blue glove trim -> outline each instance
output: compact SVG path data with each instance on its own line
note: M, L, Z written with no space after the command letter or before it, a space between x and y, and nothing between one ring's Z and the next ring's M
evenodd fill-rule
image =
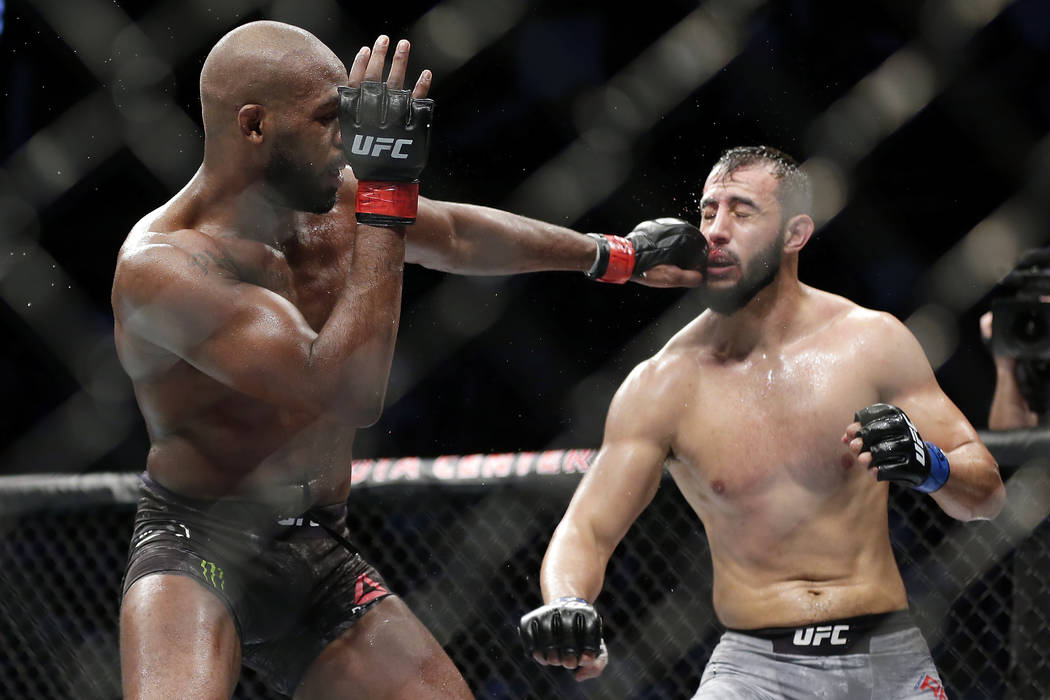
M925 493L930 493L938 490L945 484L950 474L950 466L948 460L941 449L933 443L925 442L927 452L931 459L931 469L929 477L920 485L913 487L916 490Z

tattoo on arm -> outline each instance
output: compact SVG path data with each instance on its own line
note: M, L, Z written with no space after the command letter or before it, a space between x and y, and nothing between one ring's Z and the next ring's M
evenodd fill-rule
M232 260L226 255L217 256L208 250L203 252L190 254L190 264L200 269L204 275L208 275L210 271L213 267L236 275L237 270Z

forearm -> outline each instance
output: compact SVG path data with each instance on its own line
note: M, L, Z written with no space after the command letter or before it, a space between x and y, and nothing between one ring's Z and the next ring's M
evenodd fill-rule
M549 602L562 597L579 597L593 603L600 593L604 579L605 571L611 552L600 547L593 536L587 534L585 530L563 520L555 531L543 560L540 577L541 589L544 601Z
M1005 491L996 462L986 448L980 442L969 442L945 453L950 466L950 475L943 486L930 494L938 504L948 515L963 521L994 518L1000 511L1005 501Z
M995 361L997 378L996 385L989 413L988 425L991 430L1008 430L1035 427L1038 423L1038 416L1030 410L1019 390L1014 373L1014 362L1012 358L997 357Z
M463 274L498 275L549 270L584 271L590 268L596 258L596 244L591 238L570 229L496 209L467 204L427 201L421 199L418 220L408 232L406 260L435 269Z
M322 377L326 413L359 426L369 425L378 420L385 396L400 317L405 242L402 229L376 228L358 225L353 257L341 295L311 349L311 365L330 368Z

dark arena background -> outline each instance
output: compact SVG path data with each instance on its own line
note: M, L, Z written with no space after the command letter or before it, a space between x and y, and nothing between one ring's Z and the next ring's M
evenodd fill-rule
M1019 440L986 429L996 372L977 328L1002 279L1025 249L1050 244L1050 4L1042 0L873 0L869 2L718 0L634 3L451 0L435 3L354 3L344 0L10 0L3 5L0 197L0 624L0 698L119 698L116 620L136 487L147 449L146 433L114 351L109 293L117 249L134 221L169 198L195 172L203 152L197 77L206 52L222 34L247 20L275 18L309 29L346 59L380 33L413 40L410 75L431 67L437 118L423 195L494 206L588 231L625 234L642 219L676 215L698 223L697 199L709 167L725 147L772 144L797 156L816 183L818 233L801 255L801 280L898 316L919 338L943 387L993 447L1008 483L1009 503L996 521L963 524L948 519L925 497L893 487L890 530L911 598L951 699L1050 698L1050 487L1046 433ZM579 684L524 657L516 629L518 616L540 603L537 576L545 545L600 437L609 399L627 373L702 309L694 292L596 284L573 272L466 278L410 266L386 410L379 424L359 433L351 520L359 544L447 649L479 698L690 698L720 630L710 607L710 563L702 528L669 480L615 553L599 604L613 661L601 679ZM236 697L270 697L246 670Z

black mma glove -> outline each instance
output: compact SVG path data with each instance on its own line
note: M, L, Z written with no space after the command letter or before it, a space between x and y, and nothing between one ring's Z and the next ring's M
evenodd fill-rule
M625 237L612 236L592 233L587 235L595 239L598 245L598 249L594 265L585 273L589 278L604 282L622 283L658 265L667 264L675 265L683 269L703 269L706 263L708 251L708 241L696 227L684 220L676 218L661 218L640 223Z
M414 223L416 217L420 174L427 160L434 102L430 99L413 99L410 90L389 89L382 82L366 81L359 87L339 87L340 101L339 117L344 151L358 181L356 216L358 223L389 227Z
M520 619L519 631L526 652L530 656L537 652L545 656L551 652L555 652L560 660L578 663L581 656L589 652L596 657L603 651L602 620L594 607L582 598L563 597L528 613Z
M948 478L950 471L949 463L942 450L932 443L923 441L914 425L902 410L889 404L877 403L856 412L855 418L862 426L857 435L863 439L863 451L870 451L872 458L872 466L877 468L877 480L882 481L888 480L905 482L918 491L929 493L941 488Z

